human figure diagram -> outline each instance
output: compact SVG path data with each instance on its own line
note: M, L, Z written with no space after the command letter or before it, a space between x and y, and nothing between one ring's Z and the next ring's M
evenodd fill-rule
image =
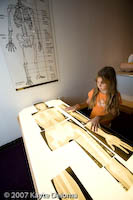
M107 151L92 137L84 130L80 127L74 123L70 121L67 121L63 115L55 108L49 108L43 107L41 104L41 110L40 110L35 114L33 116L37 124L45 129L45 137L49 146L49 147L52 151L66 144L70 141L73 140L75 141L97 160L98 162L102 164L102 166L106 168L111 175L121 183L126 190L127 190L132 186L133 182L133 176L131 172L123 165L119 162L110 154L108 150ZM115 146L119 148L126 153L128 153L128 151L133 151L133 147L132 147L121 140L117 137L106 133L101 130L98 134L102 135L105 139L110 147L113 148L113 146ZM84 117L77 113L75 116L79 119L84 121L86 120ZM87 126L90 128L91 126L90 121Z
M23 65L26 77L26 85L32 85L33 83L31 77L29 64L26 50L28 49L32 49L30 50L33 51L34 63L36 70L35 68L36 78L37 80L41 78L45 78L45 76L42 76L40 73L38 65L38 57L37 52L43 51L42 45L41 42L41 34L39 30L40 29L39 26L38 20L35 20L35 14L33 9L23 3L22 0L17 0L17 1L16 5L9 4L7 9L8 15L8 42L6 46L7 50L11 52L15 52L17 49L14 43L13 39L14 25L18 29L18 33L16 35L17 40L22 51L23 61Z

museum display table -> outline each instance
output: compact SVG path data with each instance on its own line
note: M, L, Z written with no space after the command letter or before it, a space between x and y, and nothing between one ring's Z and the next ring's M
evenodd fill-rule
M29 164L36 192L39 198L41 194L42 199L76 199L83 200L87 199L100 200L119 200L117 199L126 200L133 200L133 147L126 141L122 140L116 135L106 132L99 128L97 132L92 132L90 128L91 124L86 121L89 119L77 111L75 112L66 112L65 108L69 106L60 100L51 100L51 101L39 103L30 107L23 109L19 114L19 121Z

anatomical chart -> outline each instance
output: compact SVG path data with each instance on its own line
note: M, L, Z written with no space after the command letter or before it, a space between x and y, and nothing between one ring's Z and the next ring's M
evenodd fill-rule
M128 160L132 153L132 152L129 151L129 152L121 146L127 147L125 146L129 146L125 143L127 142L125 138L122 139L125 141L121 141L117 136L118 136L118 133L113 133L112 137L109 132L109 134L106 134L107 132L107 130L104 130L103 132L102 128L98 129L98 133L96 132L91 131L91 127L89 123L87 123L88 119L83 115L80 113L76 111L72 112L73 111L68 111L69 114L81 123L82 123L83 126L93 134L93 136L94 136L100 140L109 147L113 148L113 150L125 160ZM59 107L64 110L65 110L67 106L63 104L62 103ZM113 145L111 145L115 143L116 143L120 144L114 148ZM106 135L106 139L105 136L105 134Z
M52 184L53 184L56 191L58 195L59 199L70 199L89 200L93 200L76 175L71 168L72 167L69 167L63 171L58 175L52 179ZM61 195L62 194L64 195Z
M123 141L119 138L111 134L109 134L99 129L96 134L98 134L105 138L107 145L103 143L89 132L88 131L90 128L90 123L85 124L87 125L80 124L73 119L73 117L81 121L85 122L85 119L83 115L70 113L70 117L62 110L60 109L66 107L63 105L49 108L45 103L40 103L35 105L37 112L32 115L35 121L39 126L43 128L43 131L40 132L44 139L50 150L53 151L70 142L74 140L97 165L100 168L106 169L109 174L120 184L125 191L128 191L132 187L133 183L133 173L121 162L121 158L119 161L118 158L120 157L115 155L115 149L116 147L122 151L126 154L129 155L127 161L131 156L133 151L133 147ZM59 176L54 179L54 181L57 185L58 189L59 181L63 177L61 173ZM70 177L65 170L65 179L69 182Z
M34 86L55 81L58 81L57 65L56 46L54 30L54 25L52 15L52 7L49 0L5 0L0 2L0 44L2 48L5 58L9 73L13 82L15 89L17 90Z

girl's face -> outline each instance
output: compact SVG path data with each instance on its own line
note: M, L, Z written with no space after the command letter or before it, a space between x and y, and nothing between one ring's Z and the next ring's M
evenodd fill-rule
M106 83L102 78L103 77L98 77L96 82L97 84L97 86L100 91L101 92L105 94L107 93L108 87L107 81Z

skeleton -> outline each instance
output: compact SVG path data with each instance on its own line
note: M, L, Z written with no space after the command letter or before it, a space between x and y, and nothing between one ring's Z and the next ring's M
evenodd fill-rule
M8 13L8 42L6 46L7 50L11 52L15 52L17 48L13 42L13 21L18 31L19 29L19 33L16 34L16 37L22 50L23 60L23 66L25 71L26 79L26 85L32 85L33 83L31 79L28 63L26 54L26 50L27 48L31 48L34 54L34 63L36 67L36 79L45 78L45 76L41 76L39 70L37 56L37 51L43 51L41 43L41 35L39 32L39 22L38 25L35 23L35 17L34 19L35 14L38 16L36 13L34 13L33 9L27 6L23 3L22 4L22 0L17 0L17 1L16 5L9 4L7 9ZM35 40L37 37L37 45L35 41Z

